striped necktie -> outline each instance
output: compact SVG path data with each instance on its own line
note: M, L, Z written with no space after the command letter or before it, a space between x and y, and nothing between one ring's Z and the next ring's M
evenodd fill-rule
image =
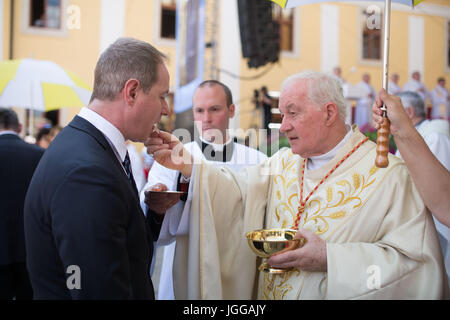
M135 182L132 172L131 167L131 162L129 157L128 150L127 152L124 160L122 163L127 175L127 177L136 195L138 195L138 191Z

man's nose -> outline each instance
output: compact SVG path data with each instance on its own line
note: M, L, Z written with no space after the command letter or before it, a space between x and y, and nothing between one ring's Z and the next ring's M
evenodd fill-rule
M212 116L210 112L206 111L205 111L203 119L203 122L211 122Z
M280 132L283 133L287 132L292 128L290 124L286 119L287 118L283 117L282 120L280 128Z
M161 112L162 115L167 116L170 114L170 110L168 105L166 101L165 102L164 100L163 105Z

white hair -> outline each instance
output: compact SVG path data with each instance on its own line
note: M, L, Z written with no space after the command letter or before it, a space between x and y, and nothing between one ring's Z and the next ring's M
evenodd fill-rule
M285 79L281 87L281 92L289 84L293 81L301 79L310 81L307 82L308 87L307 94L307 99L319 108L330 102L336 104L339 116L345 121L346 117L346 102L343 94L343 90L341 85L337 79L333 75L321 72L309 71L305 71L300 73L292 75Z
M400 97L402 103L405 109L409 107L413 108L415 116L422 118L426 117L425 105L424 101L420 95L418 93L410 91L403 91L405 92L401 92L396 96Z

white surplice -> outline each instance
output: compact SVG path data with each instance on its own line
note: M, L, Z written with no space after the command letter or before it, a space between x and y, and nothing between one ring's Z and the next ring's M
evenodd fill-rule
M431 118L437 118L446 119L450 118L450 94L448 90L444 87L437 85L431 92L432 107Z
M354 123L357 124L359 128L361 128L368 124L372 123L372 114L371 110L372 106L376 93L373 87L368 83L361 81L357 85L363 93L364 91L366 95L362 98L358 99L355 109L355 114Z
M395 83L391 81L391 82L388 83L388 93L392 95L396 95L400 93L402 91L400 87Z
M425 85L421 82L414 79L411 79L404 85L403 90L404 91L410 91L418 93L421 96L425 103L426 103L426 99L430 98L429 97L429 93Z
M218 168L204 163L193 166L189 194L191 201L188 235L177 235L177 245L174 263L174 285L176 299L426 299L441 299L449 294L436 230L431 216L424 205L402 161L391 154L389 168L379 169L374 166L376 152L374 143L368 141L347 159L316 191L307 202L299 226L312 230L327 242L327 272L308 272L297 270L280 275L259 274L257 268L260 262L248 246L245 233L256 229L278 227L292 227L297 213L302 158L285 148L261 164L236 173L226 168ZM306 170L304 180L304 195L308 194L340 159L365 138L354 125L352 135L331 161L321 168L312 171Z

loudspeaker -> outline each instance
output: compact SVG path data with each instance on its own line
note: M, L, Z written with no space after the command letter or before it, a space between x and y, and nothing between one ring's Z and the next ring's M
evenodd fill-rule
M257 68L270 62L274 62L278 61L279 55L279 23L272 20L272 4L270 1L256 0L238 0L238 10L239 18L242 53L243 57L248 58L248 64L249 68Z

